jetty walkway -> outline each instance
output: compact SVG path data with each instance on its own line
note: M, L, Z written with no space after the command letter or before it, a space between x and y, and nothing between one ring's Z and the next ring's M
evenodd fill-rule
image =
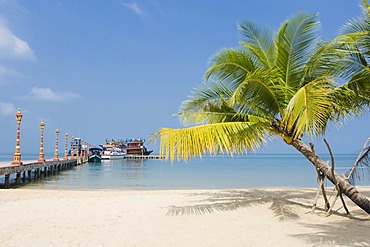
M42 177L46 177L55 173L66 170L71 169L72 167L80 165L88 161L88 157L77 157L73 158L56 160L51 159L44 162L40 162L36 160L32 160L22 161L24 163L20 165L12 165L11 161L5 162L0 162L0 176L5 176L4 188L9 189L11 184L10 181L10 176L13 175L15 176L15 182L16 186L22 185L21 183L26 181L31 182L32 178L37 179Z

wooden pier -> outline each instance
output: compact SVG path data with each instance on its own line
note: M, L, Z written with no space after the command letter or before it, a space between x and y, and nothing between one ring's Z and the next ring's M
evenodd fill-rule
M8 162L0 162L0 176L5 176L5 181L4 188L9 189L10 187L10 175L13 174L15 175L15 183L17 186L21 185L21 181L26 181L31 182L32 178L37 178L46 177L55 173L66 170L71 169L72 167L80 165L88 161L88 158L84 157L79 157L77 158L71 158L67 160L62 160L56 161L52 160L48 160L44 162L34 161L23 161L23 165L12 165L10 161Z

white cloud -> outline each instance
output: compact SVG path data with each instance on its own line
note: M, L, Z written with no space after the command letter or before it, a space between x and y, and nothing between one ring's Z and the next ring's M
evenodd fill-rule
M133 2L134 3L122 3L125 7L129 9L139 16L142 17L143 17L147 14L145 12L137 3Z
M0 20L0 55L1 57L10 58L23 59L28 60L32 60L35 58L32 50L26 41L23 40L14 35L8 28L5 24L3 20Z
M0 78L5 77L24 77L24 75L17 71L0 64ZM1 81L0 83L1 85Z
M27 95L22 98L27 99L32 99L46 101L58 102L71 100L76 99L81 97L78 94L70 92L61 92L53 91L52 89L48 88L42 88L34 87Z
M13 115L17 112L17 110L14 105L15 104L10 103L0 102L0 115L6 116Z

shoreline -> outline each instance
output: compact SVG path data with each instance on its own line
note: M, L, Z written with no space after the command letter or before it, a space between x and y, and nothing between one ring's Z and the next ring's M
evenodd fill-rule
M42 190L49 191L137 191L196 191L221 191L244 190L312 190L317 191L317 187L307 187L279 186L243 187L221 188L146 188L133 188L129 187L115 188L117 187L109 188L50 188L40 187L27 185L16 188L4 189L0 189L0 190L27 190L44 191ZM370 185L356 185L355 188L360 190L369 191L370 193ZM334 190L334 186L331 184L325 187L328 191L330 190Z
M312 215L310 212L317 188L247 188L243 189L155 190L70 190L19 188L18 189L0 190L0 234L2 238L2 246L52 246L225 246L369 246L368 233L370 226L370 217L346 198L346 202L352 216L346 216L338 199L333 212L329 217L323 210L323 202L321 196L316 210ZM359 190L370 197L370 186ZM332 191L327 190L330 197Z

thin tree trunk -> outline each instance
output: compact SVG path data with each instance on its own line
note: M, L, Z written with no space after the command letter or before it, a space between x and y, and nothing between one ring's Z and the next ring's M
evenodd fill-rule
M316 164L317 158L316 152L315 151L314 146L311 142L310 144L311 149L314 159L314 165L318 176L319 184L318 193L315 199L314 206L315 207L317 203L318 197L320 190L321 189L325 204L325 209L327 212L330 208L330 204L328 199L327 199L324 183L325 176L321 173ZM312 208L311 213L313 213L314 209L314 208Z
M328 149L331 159L331 172L333 176L336 190L337 190L337 194L340 198L344 208L347 214L351 214L350 213L347 207L343 198L341 190L339 189L338 184L335 177L334 162L334 158L329 144L324 137L324 142L326 145ZM331 208L335 205L333 204ZM329 209L328 213L330 211Z
M337 192L337 194L334 199L332 203L332 205L328 211L327 212L327 213L329 216L336 202L339 197L339 192Z
M319 156L315 156L310 148L306 144L296 138L291 144L293 146L301 153L314 165L316 160L316 165L319 170L335 185L335 181L337 184L339 189L343 193L358 206L370 215L370 202L368 198L361 193L357 191L357 189L341 176L335 172L333 174L329 167L324 160L322 160Z
M320 193L320 190L322 190L323 184L324 183L323 178L322 180L319 174L319 171L318 173L319 184L318 188L317 193L314 200L314 203L311 209L311 213L315 213L314 212L316 208ZM325 202L325 210L327 210L327 206L328 206L327 202ZM325 201L325 196L324 199ZM330 206L329 209L330 211Z

